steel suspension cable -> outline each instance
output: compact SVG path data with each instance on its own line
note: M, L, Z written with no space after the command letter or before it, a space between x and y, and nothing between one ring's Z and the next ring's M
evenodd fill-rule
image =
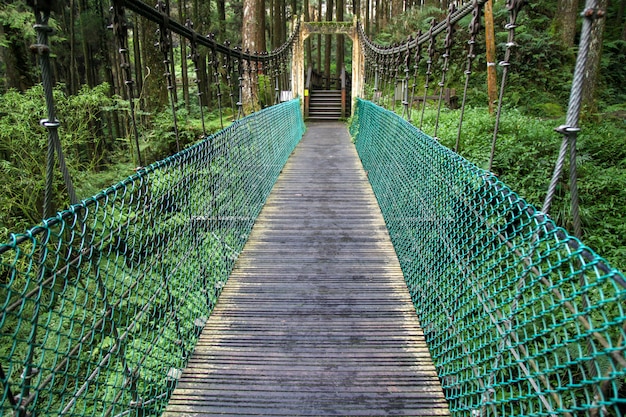
M404 61L404 75L402 87L402 103L403 109L402 116L408 120L409 120L410 116L409 107L409 85L411 61L411 51L408 45L412 39L409 35Z
M475 51L476 39L481 27L480 18L482 10L482 5L476 0L473 1L474 8L472 12L472 18L469 25L470 38L468 42L467 63L465 73L465 79L463 95L459 118L459 122L456 141L454 150L458 153L459 151L461 134L464 115L465 113L467 96L470 78L472 73L472 67L475 56Z
M113 30L118 47L121 62L120 66L124 74L124 82L128 97L133 136L137 157L138 166L141 167L143 164L139 142L139 134L136 116L134 86L129 55L128 42L128 24L125 13L124 0L112 0L112 10L113 14L111 27Z
M419 128L421 129L423 125L427 96L429 87L430 77L432 74L432 68L434 59L435 51L435 38L436 34L434 30L437 22L433 19L428 33L429 39L428 51L427 68L425 75L424 92L422 103L422 109L420 119L420 123Z
M417 81L419 68L419 64L421 59L421 52L422 44L417 43L414 54L414 66L413 81L411 89L410 99L409 102L407 120L411 123L411 112L412 106L414 102L414 97L417 85ZM416 38L420 38L422 35L421 29L417 32Z
M604 17L604 10L598 10L597 0L587 0L582 14L584 18L582 28L578 52L565 124L558 127L556 131L562 134L563 138L555 166L542 209L545 214L549 213L555 194L557 185L562 173L568 145L570 149L570 172L569 176L570 188L571 207L573 222L574 235L580 238L582 234L582 229L579 208L576 163L576 146L577 136L580 129L578 125L579 117L582 105L582 93L585 75L585 71L591 40L592 27L595 20Z
M200 55L198 52L197 37L197 33L193 29L193 23L191 19L187 18L186 23L186 27L193 31L193 36L190 42L190 52L187 58L193 62L194 66L194 71L195 77L194 81L197 90L196 94L198 98L198 103L200 111L202 129L204 137L207 134L205 122L204 109L202 97L203 95L200 76L199 71L200 73L199 64ZM221 108L220 113L221 115Z
M49 2L36 2L34 8L36 22L34 26L37 36L37 43L31 46L31 51L38 55L39 64L41 71L42 82L47 110L47 119L42 119L40 124L48 130L47 172L46 187L44 201L44 219L52 215L52 184L54 165L54 152L57 156L60 170L66 187L71 204L76 204L78 201L70 174L67 167L58 132L60 123L56 116L56 111L54 102L52 72L50 61L50 48L48 44L48 36L53 30L48 24L51 12L51 6Z
M444 48L442 72L440 82L438 83L439 91L438 106L433 137L438 140L437 133L438 132L442 101L444 90L446 83L446 75L449 69L449 63L455 30L454 25L451 21L451 17L456 9L454 3L451 3L449 7L449 12L446 19L446 36L444 42Z
M156 44L163 55L164 75L167 85L168 93L172 115L173 125L176 143L176 151L180 152L180 145L176 106L176 94L174 61L171 59L172 53L172 36L169 28L170 12L169 1L158 0L156 8L162 15L162 21L157 31L159 39Z
M515 42L515 30L517 27L517 20L519 12L526 3L526 0L506 0L506 6L509 11L509 21L505 26L505 28L508 32L508 39L506 45L505 59L498 64L503 68L501 80L500 91L498 101L495 124L492 141L489 161L488 165L488 169L491 170L493 166L493 162L495 154L497 137L499 132L499 126L501 117L504 95L509 68L511 64L510 61L512 50L517 45Z

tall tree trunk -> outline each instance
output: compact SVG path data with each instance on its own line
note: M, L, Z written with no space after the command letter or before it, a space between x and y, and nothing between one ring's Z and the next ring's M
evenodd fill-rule
M136 95L138 98L141 94L143 86L143 70L142 61L140 40L139 33L139 21L136 13L133 18L133 47L134 63L135 77Z
M225 29L226 19L225 4L225 0L217 0L218 23L218 29L219 33L223 36ZM244 11L244 15L245 17L245 13Z
M312 52L311 37L309 36L305 41L305 72L310 65L311 67ZM310 4L309 0L303 0L304 2L303 6L304 16L304 21L310 21Z
M275 21L274 20L274 4L276 0L269 0L268 9L269 15L267 25L267 30L269 41L270 50L274 49L275 36L274 34L275 30L274 25Z
M375 33L379 33L380 31L381 19L381 12L382 14L381 5L381 0L375 0L373 14L374 14L375 32Z
M162 75L163 73L163 56L154 45L156 40L155 35L157 29L157 25L142 18L140 31L143 60L146 70L143 89L143 100L145 100L147 110L154 111L162 109L168 103L167 90L164 86L165 82Z
M626 11L626 0L621 0L621 1L618 14L618 25L621 25L622 29L621 36L621 40L626 42L626 21L624 21L624 14ZM622 48L623 52L625 48Z
M558 0L557 6L558 10L554 21L561 40L565 46L570 47L574 46L575 37L577 28L576 21L578 14L577 12L579 0Z
M497 76L495 63L496 57L495 35L493 11L493 0L487 0L484 6L484 22L485 42L486 46L485 51L487 62L487 82L488 104L489 112L493 114L494 108L494 103L496 102L498 93L497 90Z
M325 35L325 68L324 72L325 78L325 88L328 89L330 88L331 64L332 41L333 35ZM333 4L333 0L327 0L326 21L333 21L333 10L334 6Z
M2 61L5 65L5 83L7 88L13 88L19 91L24 91L34 85L36 79L32 71L32 66L29 60L31 56L27 49L27 45L21 32L7 24L0 26L0 30L4 35L7 46L0 46L0 50Z
M343 65L344 65L344 35L339 34L341 35L337 35L337 56L336 63L337 67L336 70L338 81L339 79L337 88L340 89L341 87L341 83L340 79ZM345 5L344 0L337 0L336 9L337 19L338 23L344 21L344 13Z
M381 28L378 29L378 33L379 32L383 30L381 29L386 27L389 21L390 8L389 1L391 0L380 0L381 14Z
M401 0L391 0L391 18L395 17L399 15L403 12L403 1Z
M626 10L626 0L621 0L620 3L616 17L615 24L616 26L621 27L623 23L624 14Z
M280 45L281 45L285 42L287 38L286 33L287 26L286 7L286 0L279 0L280 6L280 15L281 23L280 28L281 32L280 37Z
M260 17L261 35L259 48L259 52L263 52L267 50L267 46L266 33L265 29L266 27L266 0L260 0L260 8L259 13Z
M604 30L605 26L606 18L600 18L595 20L592 28L591 39L584 76L583 91L583 104L593 109L595 106L595 101L599 75ZM606 10L607 6L608 0L598 0L598 10Z
M299 11L297 7L297 0L291 0L290 5L292 18L296 17L299 15Z
M259 51L261 46L264 29L262 25L262 19L261 15L264 13L261 0L244 0L243 5L243 17L242 40L242 46L244 50ZM243 95L243 103L252 107L256 107L256 102L258 99L253 91L251 91L251 86L257 85L256 75L253 71L249 71L250 78L244 76Z
M84 67L85 81L89 87L95 87L94 72L92 66L94 62L88 41L88 37L85 31L85 26L83 13L86 13L87 5L83 1L78 1L78 14L80 21L79 23L81 28L81 40L83 56L83 63Z
M76 67L75 25L74 24L76 20L75 11L75 7L74 0L69 1L70 16L68 24L69 34L70 60L69 58L70 70L70 87L69 91L73 96L78 90L78 71Z
M322 35L318 33L317 38L317 59L314 68L317 68L321 73L322 65ZM320 22L322 21L322 0L318 0L318 4L317 21Z
M371 4L371 0L365 0L365 10L366 14L365 21L365 31L367 36L370 37L371 32L370 21L371 14L370 11Z
M273 33L272 42L272 49L276 49L282 44L281 39L281 26L282 22L280 8L281 10L281 0L273 0L273 20L272 29Z
M189 83L188 72L187 47L186 45L187 39L181 36L180 39L180 47L181 69L181 78L183 93L183 99L185 103L185 106L188 110L190 106ZM185 7L185 0L179 0L178 5L178 10L179 18L181 22L186 22L187 17Z

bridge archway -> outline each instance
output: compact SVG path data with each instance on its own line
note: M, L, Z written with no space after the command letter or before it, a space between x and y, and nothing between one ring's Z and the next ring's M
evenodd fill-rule
M302 97L301 106L301 111L304 112L305 83L304 52L304 41L313 34L323 34L327 35L338 34L342 34L347 36L351 39L353 44L352 51L352 75L351 98L354 101L356 97L362 97L364 84L364 58L357 31L357 23L356 18L351 22L302 22L297 39L293 46L292 79L292 86L295 97ZM350 107L354 109L354 105Z

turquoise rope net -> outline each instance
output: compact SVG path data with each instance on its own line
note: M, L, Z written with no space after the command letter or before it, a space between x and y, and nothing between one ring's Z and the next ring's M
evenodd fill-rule
M254 113L192 147L147 168L22 234L13 235L9 243L0 247L0 301L2 305L0 346L1 414L94 416L159 415L165 405L257 217L284 164L304 132L299 101L295 100Z
M626 415L625 299L626 295L624 276L512 191L491 174L470 163L396 115L367 101L359 99L351 132L384 216L452 414L462 416L537 416Z

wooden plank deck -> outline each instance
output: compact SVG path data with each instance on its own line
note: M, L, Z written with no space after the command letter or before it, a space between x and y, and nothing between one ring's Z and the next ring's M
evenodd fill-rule
M380 211L345 125L336 122L309 125L305 136L286 165L261 214L193 354L164 415L168 417L221 415L244 416L383 416L392 415L413 416L450 415Z

